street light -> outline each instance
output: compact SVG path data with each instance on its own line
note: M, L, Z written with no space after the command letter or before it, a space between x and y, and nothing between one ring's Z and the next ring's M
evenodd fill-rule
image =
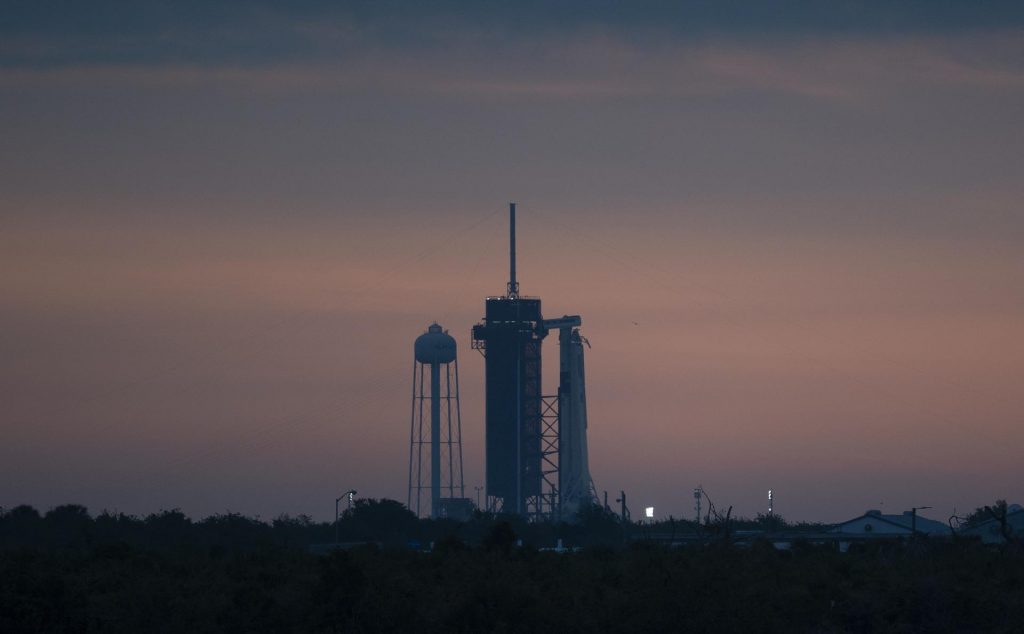
M476 492L476 501L478 510L483 510L481 509L480 498L480 493L483 487L479 486L475 486L474 488Z
M923 510L930 509L933 507L927 506L923 506L919 507L912 507L911 511L912 515L912 536L916 534L916 526L917 510Z
M335 544L339 543L339 532L340 528L339 521L339 506L342 499L348 498L348 509L351 510L353 499L357 492L356 490L350 490L336 498L335 536Z

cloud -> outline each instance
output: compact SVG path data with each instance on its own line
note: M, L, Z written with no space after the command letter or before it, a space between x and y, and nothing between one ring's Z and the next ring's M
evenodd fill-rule
M805 38L791 42L722 40L689 42L654 29L641 43L607 31L584 32L568 38L525 38L498 52L478 32L452 35L449 47L424 54L354 42L347 48L359 52L331 60L287 61L259 64L220 63L216 64L113 62L37 67L16 66L0 69L0 90L47 89L127 86L160 89L217 89L224 90L412 93L443 96L503 99L509 98L582 99L651 96L712 96L735 93L773 93L842 102L868 101L888 91L917 87L959 86L998 90L1024 88L1024 56L1020 55L1024 31L1006 30L945 36L854 38ZM360 39L349 31L323 27L316 38Z
M877 89L905 84L968 85L999 90L1024 86L1024 6L1016 3L897 2L822 3L791 0L779 3L731 2L605 2L517 3L449 1L429 4L401 1L367 3L306 1L302 2L107 2L98 4L14 2L0 27L0 90L121 85L148 88L412 92L500 99L513 98L584 99L659 95L708 96L754 91L849 102L867 98Z
M192 66L306 64L357 56L370 49L422 54L445 50L462 37L476 37L494 58L524 41L573 39L590 32L607 32L638 43L657 30L669 38L693 41L772 39L783 42L806 38L860 38L941 35L1024 26L1024 6L1014 2L815 2L808 0L786 0L771 3L731 0L712 2L650 0L634 2L569 0L561 2L448 1L425 3L406 0L376 2L309 0L295 2L226 0L220 2L136 0L109 0L99 3L14 1L5 4L4 19L0 24L0 65L7 67L39 67L136 63Z

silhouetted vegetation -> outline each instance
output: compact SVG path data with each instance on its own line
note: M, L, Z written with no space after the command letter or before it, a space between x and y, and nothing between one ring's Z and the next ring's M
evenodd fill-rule
M735 520L721 530L673 519L656 524L623 526L615 515L600 506L583 510L577 524L528 524L517 518L478 515L467 522L418 520L396 501L359 500L337 526L305 517L280 517L268 523L229 513L194 521L175 509L141 518L111 512L92 517L83 506L60 506L43 515L26 505L0 513L0 632L521 632L802 631L819 632L1020 631L1024 618L1024 559L1019 549L985 546L970 540L878 542L852 547L849 553L796 540L790 550L778 550L766 541L751 541L740 547L731 539L713 539L683 547L671 547L654 539L705 531L719 535L751 530L798 531L779 517ZM309 547L334 542L336 532L349 547L316 554ZM581 549L564 553L545 551L559 540Z

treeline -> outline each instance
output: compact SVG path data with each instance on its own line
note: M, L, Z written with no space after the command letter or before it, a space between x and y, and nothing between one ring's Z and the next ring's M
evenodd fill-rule
M750 632L895 632L1020 631L1024 616L1024 559L1018 549L986 547L971 540L883 542L854 547L848 553L796 541L790 550L777 550L765 541L739 547L724 539L697 546L671 548L648 541L622 542L623 523L600 507L576 524L545 526L480 515L465 523L419 521L396 502L362 500L337 526L300 517L263 522L236 515L221 515L194 522L176 510L140 518L108 513L92 516L81 506L62 506L43 514L25 506L0 513L0 632ZM319 556L307 546L333 542L336 529L342 541L368 543ZM538 549L558 539L589 542L578 552L561 554ZM430 553L414 549L419 540L435 541Z
M616 514L600 506L585 507L568 523L527 522L520 517L477 513L467 521L419 519L396 500L358 499L353 507L345 511L338 522L317 522L306 516L282 516L267 522L237 514L214 515L195 522L179 510L163 511L143 517L107 512L93 516L81 505L61 505L43 514L29 506L19 506L8 510L0 509L0 538L6 547L19 546L50 548L87 546L98 543L122 542L138 548L223 548L246 551L259 547L307 548L316 544L372 542L382 546L428 549L432 543L457 541L473 546L483 543L499 526L508 528L524 545L537 548L554 547L560 540L565 547L603 546L618 547L650 535L681 537L699 535L712 537L738 531L818 531L824 527L814 524L790 525L782 517L712 519L702 523L671 519L654 523L624 522Z
M29 506L19 506L8 510L0 509L0 543L7 548L22 546L49 549L89 547L93 545L119 543L143 549L205 549L252 550L262 548L283 548L306 549L315 545L373 543L383 547L400 547L426 551L433 543L458 541L470 545L479 545L495 532L496 527L516 535L518 540L532 547L552 546L560 539L571 545L621 545L630 532L611 512L596 507L580 514L578 520L571 523L530 523L518 517L476 513L469 521L419 519L399 502L392 500L360 499L335 522L317 522L306 516L281 516L268 522L232 513L212 516L194 521L179 510L162 511L143 517L107 512L92 516L84 506L63 504L43 514Z

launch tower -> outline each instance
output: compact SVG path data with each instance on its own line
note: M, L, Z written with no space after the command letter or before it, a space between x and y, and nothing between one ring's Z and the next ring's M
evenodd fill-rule
M583 368L583 340L578 331L580 316L567 316L552 320L543 320L540 298L521 297L516 276L516 207L510 203L510 275L504 296L486 298L484 322L473 327L473 346L485 356L486 402L486 510L523 515L533 519L567 519L584 500L596 499L587 463L585 390ZM542 391L542 342L551 329L560 331L560 382L557 396L545 396Z

